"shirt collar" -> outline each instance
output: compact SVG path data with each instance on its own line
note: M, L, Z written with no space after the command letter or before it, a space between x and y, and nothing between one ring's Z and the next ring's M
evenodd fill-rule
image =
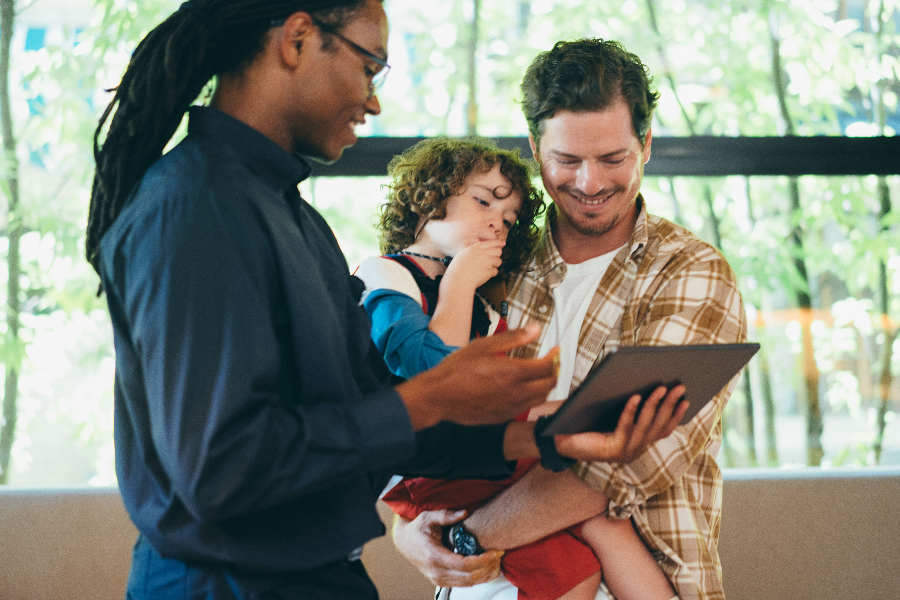
M287 152L268 137L239 120L215 108L199 106L192 106L189 111L188 134L204 135L211 138L221 145L230 147L238 159L249 169L280 190L294 188L310 175L311 169L308 163L303 159Z
M553 239L552 230L557 218L556 205L552 203L547 211L544 225L542 229L542 235L532 265L533 274L535 278L542 279L555 270L564 271L565 262L560 255ZM648 238L648 216L644 199L642 195L638 195L637 201L640 207L634 230L628 242L629 254L632 260L639 261L643 256L646 250Z
M636 221L634 230L629 241L629 255L633 260L638 261L644 256L648 245L649 237L648 214L646 210L646 204L643 196L639 194L637 200L639 203L639 213Z

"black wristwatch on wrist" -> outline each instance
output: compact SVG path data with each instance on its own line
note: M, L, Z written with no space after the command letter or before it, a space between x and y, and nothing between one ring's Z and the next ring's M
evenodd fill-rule
M474 534L467 530L461 522L444 528L444 544L455 553L464 556L469 556L478 555L484 552Z
M556 472L560 472L574 465L576 460L560 455L557 450L554 436L549 435L545 436L541 434L549 422L550 416L542 416L537 421L534 428L535 442L540 454L540 462L542 467L548 470Z

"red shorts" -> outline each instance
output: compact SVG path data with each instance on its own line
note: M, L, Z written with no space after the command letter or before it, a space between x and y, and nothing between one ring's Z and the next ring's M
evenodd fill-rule
M518 590L518 600L555 600L584 580L600 570L600 564L592 550L582 538L579 524L526 545L506 551L501 561L501 572ZM382 498L395 513L410 521L424 511L448 509L473 511L521 478L538 461L524 460L519 461L512 477L498 481L471 479L449 480L425 478L404 478Z

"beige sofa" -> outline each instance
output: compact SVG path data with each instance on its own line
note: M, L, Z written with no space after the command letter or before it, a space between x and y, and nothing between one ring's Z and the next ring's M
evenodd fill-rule
M723 521L720 546L727 600L769 600L781 598L796 600L897 600L900 596L900 469L880 469L860 471L732 471L726 474ZM126 515L116 490L1 490L0 495L0 597L4 600L121 600L126 582L132 544L136 533ZM368 544L363 559L385 600L426 600L432 586L396 552L386 537ZM381 507L383 518L388 522L389 514Z

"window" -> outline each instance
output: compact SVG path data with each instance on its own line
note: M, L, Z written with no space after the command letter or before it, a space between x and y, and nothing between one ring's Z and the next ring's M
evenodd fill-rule
M654 146L643 189L651 210L688 227L723 250L741 280L753 337L764 345L727 407L722 460L725 466L876 463L876 441L881 434L880 464L900 465L900 267L897 208L900 183L897 47L889 43L900 25L898 13L875 15L872 2L746 1L651 0L610 3L561 0L450 0L438 3L392 0L385 4L391 22L390 61L394 69L379 96L384 112L359 130L365 137L335 165L320 168L301 190L332 224L351 266L378 250L371 224L388 159L423 135L480 133L525 148L526 127L518 106L520 77L534 56L562 38L594 36L618 40L645 61L662 96L653 124ZM16 412L7 414L0 441L13 440L7 481L13 485L112 484L112 406L113 352L104 301L95 297L97 280L83 258L83 233L92 174L91 137L99 115L139 39L181 3L123 1L121 9L97 15L93 26L81 29L93 2L68 0L72 13L60 10L51 26L77 32L78 47L70 51L50 48L13 62L13 103L34 109L14 111L22 149L36 148L44 168L22 161L20 213L25 225L19 266L0 263L0 282L7 282L8 267L20 269L22 331L0 357L5 366L23 357ZM47 28L30 24L28 7L18 23L26 51L44 48ZM0 257L9 256L8 226L0 238ZM822 420L806 418L815 395Z

